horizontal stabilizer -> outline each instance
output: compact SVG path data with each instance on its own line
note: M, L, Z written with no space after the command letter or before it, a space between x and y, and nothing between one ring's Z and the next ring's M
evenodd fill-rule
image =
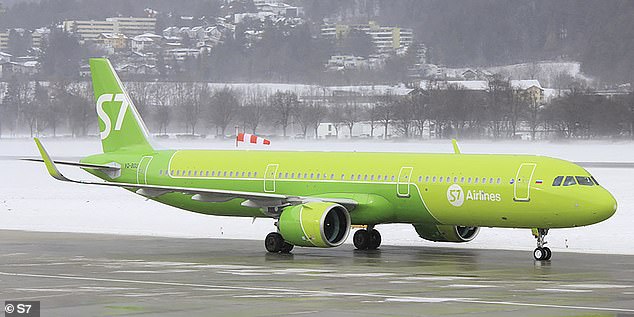
M573 162L576 164L582 167L587 168L608 168L625 169L634 168L634 162Z
M121 168L120 166L110 165L93 164L89 163L83 163L70 161L52 160L53 163L60 165L65 165L78 167L90 169L109 170L120 170ZM33 158L20 158L20 160L26 161L43 162L45 161L43 159Z

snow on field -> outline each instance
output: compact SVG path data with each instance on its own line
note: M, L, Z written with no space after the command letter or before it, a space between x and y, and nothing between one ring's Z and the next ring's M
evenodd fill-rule
M0 229L12 229L42 231L103 233L183 237L238 238L262 240L267 233L274 229L270 219L244 219L201 215L162 205L121 189L79 185L57 181L48 176L43 165L38 163L9 160L6 156L37 156L37 151L32 141L24 139L14 140L0 139ZM615 216L602 223L583 228L551 230L548 236L549 246L556 251L633 254L634 224L634 169L590 169L598 181L614 194L620 206ZM634 162L634 143L627 142L613 143L586 142L576 143L552 143L469 141L460 143L462 153L508 153L548 155L575 161L611 161ZM410 225L379 225L385 244L406 245L533 250L535 242L528 230L483 228L475 240L466 244L434 243L420 239ZM276 141L264 150L387 151L426 152L452 152L450 141L403 142L363 141L323 141L296 141ZM45 139L44 143L52 157L76 157L101 152L98 139L75 140ZM231 140L223 141L200 140L194 141L162 140L160 145L166 148L193 148L232 149L234 144ZM64 167L63 172L72 177L88 179L90 175L78 169ZM261 151L262 147L240 146Z

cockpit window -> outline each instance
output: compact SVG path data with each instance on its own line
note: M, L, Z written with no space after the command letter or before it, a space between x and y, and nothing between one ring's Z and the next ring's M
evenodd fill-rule
M552 186L560 186L563 180L563 176L557 176L554 180Z
M599 184L593 176L590 177L591 179L594 183L594 184L599 185Z
M593 186L594 184L590 177L584 176L575 176L576 180L579 185L588 186Z
M575 178L572 176L566 176L565 180L564 181L563 186L568 186L575 185L576 183Z

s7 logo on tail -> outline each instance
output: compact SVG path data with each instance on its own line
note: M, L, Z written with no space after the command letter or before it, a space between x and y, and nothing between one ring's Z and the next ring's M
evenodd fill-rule
M100 132L100 136L102 140L108 137L112 129L112 123L110 118L103 108L103 104L107 102L121 102L121 106L119 110L116 122L114 128L116 131L120 130L122 125L125 114L130 104L125 94L102 94L97 98L96 109L98 116L103 122L105 127L104 130Z

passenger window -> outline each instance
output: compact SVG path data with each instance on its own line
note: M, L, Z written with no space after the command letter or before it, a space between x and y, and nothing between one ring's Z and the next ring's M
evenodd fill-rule
M482 184L486 184L486 180L488 180L486 178L482 178Z
M449 177L447 177L446 180L447 183L450 183L451 182L451 178Z
M445 178L441 176L440 178L439 176L439 182L442 183L444 179Z
M571 186L576 184L574 177L570 176L566 176L565 180L564 181L563 186Z
M306 173L305 172L303 176L305 180L306 179L308 178L308 174Z
M330 178L334 180L335 176L335 175L336 174L332 173Z
M162 175L163 174L163 170L159 170L159 175Z
M314 173L311 173L310 176L311 179L315 178L314 177Z
M494 180L493 178L489 178L489 184L493 184Z
M354 180L354 176L355 178L354 174L351 174L350 180Z
M284 178L288 179L289 177L289 173L287 172L286 171Z
M470 184L472 180L472 179L470 176L467 180L467 184L468 182Z
M456 183L457 183L458 179L457 177L454 177L453 182Z
M191 176L192 175L192 171L190 170L187 171L187 176Z
M341 179L344 180L345 178L345 174L341 174Z
M425 182L428 183L430 179L430 176L426 176L425 178Z
M241 177L245 177L245 172L242 172L241 175Z
M232 170L229 174L229 177L233 177L233 172Z
M464 183L465 179L466 178L462 177L461 176L460 183Z
M475 178L474 179L474 184L477 184L479 182L479 178L477 177Z
M364 176L364 181L367 181L367 177L368 178L367 174L365 175Z
M391 177L392 182L393 181L395 180L395 176L393 174Z
M317 173L316 176L317 179L320 179L320 173Z
M209 177L209 171L206 171L205 176L208 177Z
M254 175L254 177L257 177L257 172L255 172Z
M424 176L419 176L418 182L421 183L422 183L423 177Z
M577 176L575 177L578 184L584 186L593 186L594 184L590 178L591 177L583 176Z
M291 179L294 179L295 177L295 173L291 173Z
M497 178L497 184L501 184L501 178Z
M554 180L552 184L552 186L559 186L561 185L563 180L563 176L557 176Z
M381 175L378 175L377 178L378 181L381 181L381 177L382 179Z
M197 171L194 171L193 176L197 176Z
M434 184L436 181L436 176L433 176L432 181Z
M371 175L370 178L371 181L374 181L374 175Z

